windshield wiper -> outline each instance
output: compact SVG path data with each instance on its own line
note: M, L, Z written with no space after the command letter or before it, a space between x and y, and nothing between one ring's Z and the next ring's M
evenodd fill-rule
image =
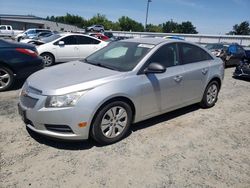
M100 63L92 62L88 61L90 60L84 59L84 63L85 62L89 64L101 67L107 68L113 70L119 70L117 68L107 65Z
M106 68L113 70L117 70L117 69L111 66L102 64L100 63L96 63L98 64L92 64L95 65Z

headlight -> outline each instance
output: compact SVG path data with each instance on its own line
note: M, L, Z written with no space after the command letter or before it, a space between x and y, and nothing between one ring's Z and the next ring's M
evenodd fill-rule
M82 95L83 95L88 91L86 90L87 91L83 91L72 93L67 94L63 95L53 96L48 96L47 99L46 103L46 107L52 107L56 108L61 107L70 107L76 105L76 104Z

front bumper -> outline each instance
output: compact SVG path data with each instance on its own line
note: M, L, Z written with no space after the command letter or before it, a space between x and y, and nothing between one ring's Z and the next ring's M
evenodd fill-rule
M46 96L41 95L32 93L24 94L23 95L23 91L20 96L20 100L18 105L19 107L19 113L22 117L24 122L28 128L35 132L46 136L60 139L71 140L83 140L88 139L91 120L90 119L92 113L87 109L78 106L63 108L45 108ZM81 128L77 125L81 122L87 122L86 126ZM65 132L65 129L60 129L61 126L68 127ZM48 126L53 126L53 129L49 129Z

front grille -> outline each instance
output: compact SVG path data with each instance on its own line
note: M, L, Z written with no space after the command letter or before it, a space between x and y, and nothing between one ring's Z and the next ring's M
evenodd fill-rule
M57 125L45 124L46 129L50 131L62 133L73 133L72 129L68 126L66 125Z
M34 108L38 100L39 99L36 99L26 95L22 95L20 96L20 100L22 104L22 105L28 108Z

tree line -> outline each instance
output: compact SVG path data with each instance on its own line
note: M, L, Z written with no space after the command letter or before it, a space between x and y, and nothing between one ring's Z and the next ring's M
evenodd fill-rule
M96 24L100 24L104 26L106 30L127 31L143 32L145 29L142 23L136 21L126 16L121 17L115 22L108 20L106 16L98 13L96 15L89 19L84 19L84 18L80 16L67 13L65 16L47 16L46 19L52 21L78 26L80 28L84 28L91 25ZM198 33L195 26L189 21L178 23L172 20L169 20L164 23L156 25L152 24L148 24L146 27L146 31L151 32L175 33L197 34ZM247 21L242 22L242 23L234 25L232 31L231 31L226 34L237 35L250 35L250 31L249 22Z
M67 13L65 16L47 16L46 19L52 21L69 24L77 26L80 28L86 27L95 24L99 24L104 26L106 30L113 30L130 31L141 32L145 31L145 29L142 23L136 21L126 16L121 17L115 22L108 20L106 16L101 14L98 14L87 20L80 16ZM171 20L158 25L151 24L147 24L146 31L151 32L155 32L176 33L187 33L194 34L198 33L192 23L192 22L188 21L180 23L180 24Z

